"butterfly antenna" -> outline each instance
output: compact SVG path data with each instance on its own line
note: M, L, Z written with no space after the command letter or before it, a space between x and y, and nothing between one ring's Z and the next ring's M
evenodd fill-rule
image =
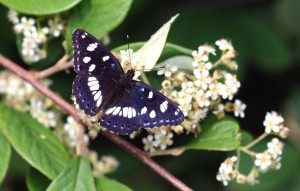
M128 45L127 51L129 59L129 63L132 68L131 63L131 55L129 50L130 50L129 36L130 35L127 35L127 39L128 41L127 45Z

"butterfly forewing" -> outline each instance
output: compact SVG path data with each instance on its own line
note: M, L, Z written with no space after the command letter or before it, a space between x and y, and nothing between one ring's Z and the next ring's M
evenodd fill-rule
M84 111L87 114L93 116L97 114L103 107L105 103L105 99L106 99L111 96L112 92L112 88L116 86L116 84L114 80L108 78L104 78L86 75L80 74L82 75L77 75L73 83L73 95L75 96L75 100L76 104L78 104L80 109Z
M75 72L78 74L89 74L93 76L105 77L112 78L118 78L124 73L122 68L118 61L109 50L108 50L94 37L88 33L80 29L76 29L73 33L72 40L74 52L73 58L74 60Z

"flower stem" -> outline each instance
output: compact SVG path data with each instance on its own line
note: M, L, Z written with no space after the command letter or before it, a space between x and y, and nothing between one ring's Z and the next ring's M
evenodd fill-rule
M247 145L241 148L246 149L248 149L252 147L253 146L258 143L266 137L269 135L266 133L264 133L261 135L253 141Z

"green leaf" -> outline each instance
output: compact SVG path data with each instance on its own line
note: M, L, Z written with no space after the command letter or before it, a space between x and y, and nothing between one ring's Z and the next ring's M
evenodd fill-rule
M164 65L168 63L172 65L177 67L177 68L181 70L190 71L190 72L193 71L193 67L192 65L193 59L189 56L175 56L170 58L166 60L165 60L161 63L157 64L160 65Z
M195 139L190 142L187 146L188 149L201 149L212 150L227 151L236 149L239 145L240 143L238 139L239 126L237 122L235 120L231 119L228 117L226 117L222 119L218 119L214 116L212 116L206 119L205 119L202 126L202 130Z
M154 34L151 37L137 52L139 57L137 60L141 60L145 65L145 70L151 70L154 66L158 60L162 52L165 45L166 41L171 25L178 16L178 14L173 17L166 23Z
M47 189L47 191L56 191L60 190L69 191L96 191L96 189L91 169L87 160L81 156L78 156L77 158L73 160L69 166L62 172L57 177L50 185Z
M131 189L125 185L122 184L114 180L103 178L96 178L95 181L96 181L96 185L97 191L132 191L132 189Z
M53 179L66 167L70 160L68 153L64 147L49 129L48 129L34 119L28 114L13 109L2 104L0 104L0 126L4 134L10 143L17 152L32 166L37 169L45 175L50 179Z
M46 15L58 13L65 11L70 9L79 3L82 0L0 0L0 2L11 9L13 9L21 13L23 13L33 15Z
M107 0L85 0L78 6L71 11L68 24L66 36L67 42L68 54L72 54L71 37L73 31L78 28L83 29L87 31L97 38L100 39L106 34L112 30L122 22L130 8L132 0L113 0L115 1Z
M1 184L6 174L9 164L11 152L11 148L7 140L0 129L0 184Z
M34 168L30 168L26 176L26 184L29 191L42 191L46 190L46 189L50 183L50 180L42 174L35 169Z
M239 145L244 146L245 146L254 140L253 136L249 133L250 132L244 131L242 129L241 134L241 144Z
M190 56L190 57L192 56L192 52L193 50L180 46L176 44L170 43L166 43L165 47L164 48L160 58L159 61L166 60L168 58L180 55Z

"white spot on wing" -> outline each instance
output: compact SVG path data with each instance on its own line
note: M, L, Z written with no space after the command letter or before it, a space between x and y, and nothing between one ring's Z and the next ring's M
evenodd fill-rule
M174 114L177 115L178 115L178 111L175 111Z
M101 95L99 99L98 99L96 104L98 108L101 104L102 100L102 96Z
M92 86L98 84L98 81L90 81L89 83L88 81L88 86Z
M135 117L136 115L136 111L133 107L132 109L132 117Z
M88 51L94 51L97 47L97 43L92 43L88 45L87 50Z
M168 105L168 101L165 101L160 104L160 109L163 114L167 109Z
M99 90L99 86L100 88L99 84L94 84L96 85L90 86L90 90L92 90L90 91Z
M98 80L94 77L90 77L89 76L88 81L96 81Z
M129 119L132 118L132 108L130 106L128 109L128 117Z
M113 107L109 109L106 111L106 114L109 114L113 112L113 110L117 107Z
M153 93L154 92L150 91L148 97L148 99L151 99L153 97Z
M116 107L116 108L113 113L113 115L117 115L121 109L121 107Z
M141 110L141 115L145 114L147 112L147 108L145 107L144 106Z
M85 38L85 35L80 36L83 38Z
M154 110L152 110L149 115L151 119L152 118L155 118L156 116L156 114Z
M89 66L89 72L95 71L94 70L96 66L97 65L93 64Z
M124 107L123 110L123 117L127 117L128 115L128 107Z
M87 56L83 58L83 62L86 63L88 63L91 59L92 58Z
M94 96L94 100L96 101L100 98L101 94L101 91L98 91Z
M105 56L102 58L104 62L106 61L111 57L107 56Z

